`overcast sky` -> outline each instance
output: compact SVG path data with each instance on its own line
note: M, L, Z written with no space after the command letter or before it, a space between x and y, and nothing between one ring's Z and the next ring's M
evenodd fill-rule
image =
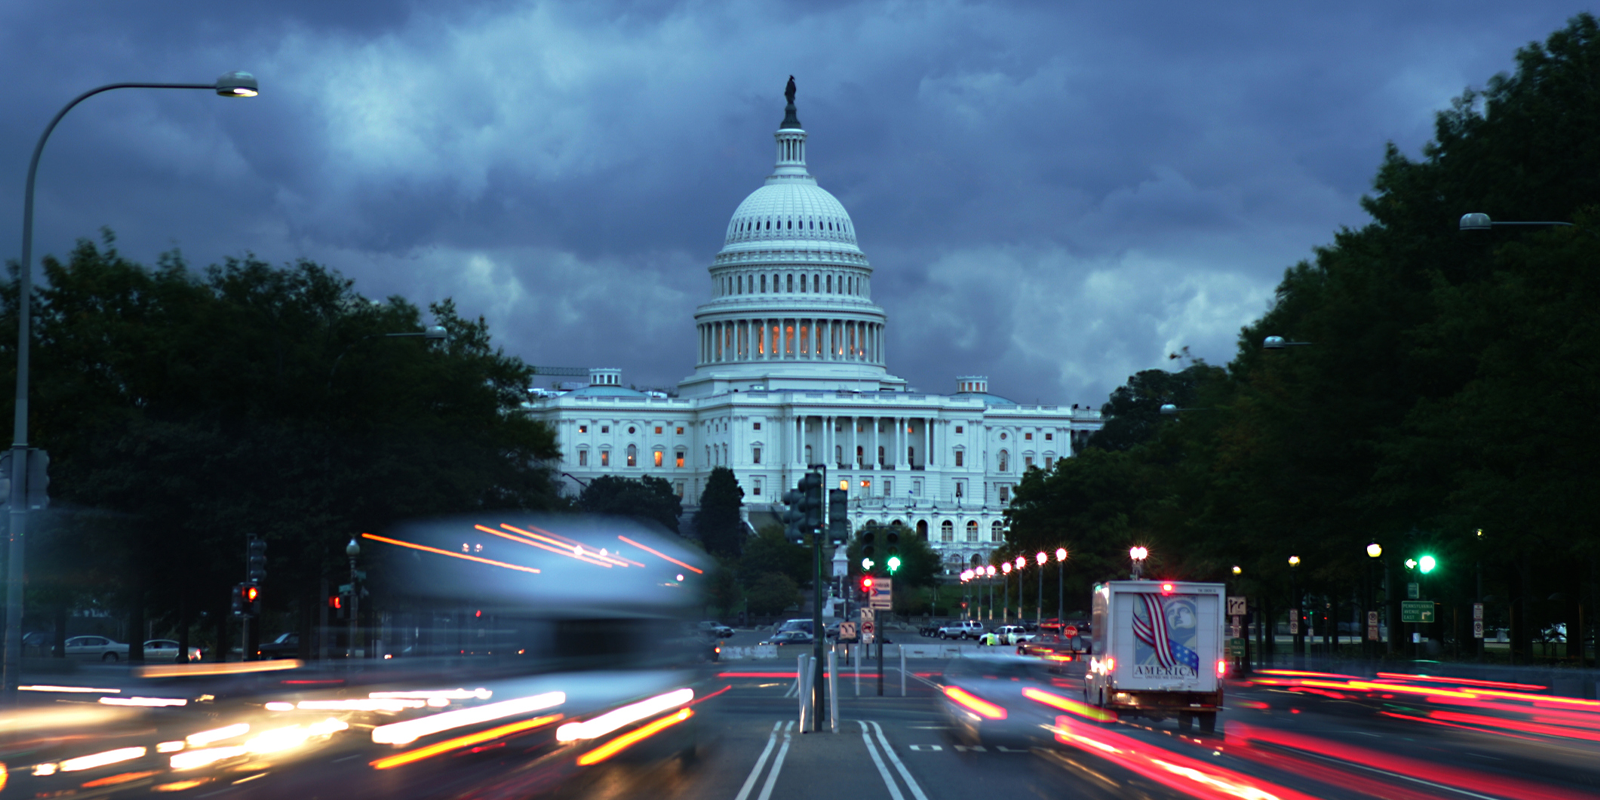
M988 374L993 392L1023 402L1099 404L1134 371L1166 365L1179 347L1219 365L1233 358L1239 328L1263 313L1283 272L1343 227L1367 224L1360 206L1388 141L1414 157L1431 135L1434 115L1465 89L1513 67L1516 48L1546 37L1586 6L1547 0L1305 3L1085 2L514 2L390 3L356 0L261 3L56 1L0 3L0 257L18 259L27 158L50 116L82 90L117 81L206 82L237 68L259 77L261 97L238 101L199 91L117 90L72 110L48 142L38 177L34 260L110 226L124 255L147 264L175 248L196 268L249 253L278 264L305 257L340 270L371 298L401 294L419 305L452 296L464 314L485 316L505 350L537 365L622 367L625 384L671 386L695 369L694 307L711 296L708 271L734 208L771 170L786 78L795 75L811 171L848 209L874 273L874 300L887 309L889 369L923 391L952 392L956 374Z

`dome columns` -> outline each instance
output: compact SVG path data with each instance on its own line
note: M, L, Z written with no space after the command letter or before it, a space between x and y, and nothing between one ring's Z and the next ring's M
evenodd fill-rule
M747 362L851 362L882 366L885 360L883 350L883 322L844 319L816 316L779 315L705 321L700 324L700 365Z

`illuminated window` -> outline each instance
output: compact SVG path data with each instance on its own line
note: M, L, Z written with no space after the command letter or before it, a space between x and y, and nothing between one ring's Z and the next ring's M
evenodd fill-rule
M654 431L658 435L663 433L663 426L655 426Z
M941 542L954 542L954 527L952 521L946 520L941 523Z
M676 426L676 435L684 435L684 426Z
M976 543L978 540L979 525L976 521L969 521L966 526L966 541Z
M1030 442L1033 438L1033 436L1032 432L1029 432L1025 433L1025 440L1029 440Z
M678 468L683 468L685 465L685 452L680 450L676 452L675 465Z
M754 447L752 450L752 460L754 464L761 464L761 447Z
M871 480L862 480L860 483L860 487L864 490L870 490L871 484Z
M600 454L601 459L600 464L601 467L609 467L609 451L602 450Z
M663 466L664 460L664 453L660 450L655 450L653 454L654 456L654 466L659 468Z
M587 425L581 425L577 428L579 433L587 433L588 427Z
M588 466L588 450L580 450L578 453L578 464L580 467L584 467Z
M633 445L628 445L626 453L626 466L631 467L637 466L637 448Z
M958 449L954 454L954 466L959 467L964 466L964 451Z

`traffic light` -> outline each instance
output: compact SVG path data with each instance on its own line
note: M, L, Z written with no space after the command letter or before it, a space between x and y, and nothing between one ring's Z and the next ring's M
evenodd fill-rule
M889 572L893 574L898 570L902 562L898 552L899 534L895 526L891 526L885 536L887 552L886 564Z
M1432 555L1424 555L1420 557L1418 564L1420 571L1424 574L1430 573L1437 567L1437 561Z
M795 543L803 543L804 537L801 528L805 515L800 509L804 496L799 490L790 490L783 495L782 501L787 508L780 517L785 525L785 538Z
M247 582L258 583L266 577L266 543L264 539L252 536L247 540Z
M811 533L820 529L823 523L824 511L823 505L822 476L816 472L809 472L800 479L798 487L802 497L799 507L804 516L802 523L806 532Z
M868 575L863 575L860 579L860 588L862 593L863 599L869 599L872 597L874 580L872 576Z
M875 555L875 546L876 534L874 528L869 527L862 532L861 537L861 554L863 558L870 559Z
M848 497L848 492L840 489L830 489L828 493L828 511L827 515L830 538L834 546L843 544L849 539L849 527L847 519Z
M234 585L231 592L231 611L233 615L238 616L244 614L244 583Z
M252 583L242 584L240 597L246 613L253 616L259 616L261 609L260 590L258 586Z

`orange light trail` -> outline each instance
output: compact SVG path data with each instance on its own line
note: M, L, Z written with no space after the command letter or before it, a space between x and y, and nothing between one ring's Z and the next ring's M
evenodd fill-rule
M478 531L501 537L520 544L534 547L588 563L611 568L609 564L585 558L568 550L550 546L536 541L531 541L502 532L476 523L473 527Z
M525 539L512 539L528 544L546 549L580 560L609 568L618 564L594 553L585 552L580 544L568 545L558 540L528 531L506 523L501 523L501 527L521 535L539 541L529 541ZM476 525L478 529L504 536L505 535Z
M370 766L376 769L388 769L431 757L435 755L492 740L509 736L549 724L562 718L562 714L558 713L508 724L480 732L465 735L370 762Z
M616 554L591 549L585 555L610 561L626 566L645 567L643 563L631 560ZM583 546L580 542L533 525L526 526L559 544L577 548L581 553ZM502 527L518 531L528 535L535 535L514 526L502 523Z
M1105 722L1117 721L1116 713L1031 687L1023 689L1023 695L1028 698L1060 710Z
M962 689L952 686L945 686L942 691L954 702L984 717L994 720L1005 720L1008 714L1004 708L984 700Z
M683 567L697 574L703 574L703 570L695 567L684 562L673 558L651 548L634 541L626 537L619 535L618 539L670 562Z
M1544 690L1549 688L1543 685L1523 684L1484 680L1421 675L1411 675L1400 673L1377 672L1377 678L1384 680L1451 683L1464 687L1481 687L1501 689Z
M577 765L588 766L604 760L625 748L664 729L687 719L693 715L693 709L684 708L674 713L614 739L604 745L586 753L577 759Z
M541 570L534 568L458 553L423 545L402 541L368 533L362 533L363 538L427 552L523 572L538 574Z

